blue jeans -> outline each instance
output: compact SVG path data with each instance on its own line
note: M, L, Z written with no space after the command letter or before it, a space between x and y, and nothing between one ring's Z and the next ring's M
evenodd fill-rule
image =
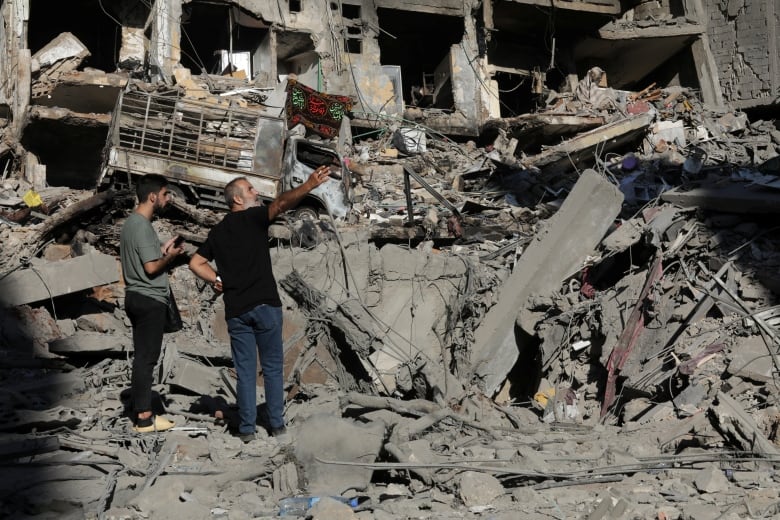
M258 351L263 373L266 403L270 428L274 429L284 427L283 349L282 332L282 308L266 305L260 305L239 316L226 320L231 341L231 351L237 375L237 393L240 423L239 434L254 433L257 418L256 399L257 357Z

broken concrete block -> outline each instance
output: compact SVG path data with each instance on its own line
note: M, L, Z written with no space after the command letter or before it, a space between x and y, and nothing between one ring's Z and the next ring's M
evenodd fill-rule
M498 479L489 474L472 471L466 471L461 475L459 483L460 497L467 507L482 506L490 505L495 499L505 493L504 487Z
M357 518L356 514L349 505L329 497L323 497L311 507L307 513L307 517L309 517L313 520L353 520Z
M49 342L48 347L50 352L59 354L80 353L125 353L132 350L132 340L129 336L117 334L112 335L96 332L80 331L69 337L59 339Z
M228 331L224 313L224 308L220 306L212 316L210 326L212 339L218 342L230 345L230 337Z
M51 244L45 248L43 252L43 258L48 262L63 260L71 257L71 246L66 244Z
M617 229L605 237L601 244L605 250L614 253L621 252L636 244L641 240L645 227L639 219L632 219L622 223Z
M76 320L76 326L83 331L88 331L105 333L114 332L125 332L126 329L123 323L111 314L105 313L96 313L79 316Z
M696 381L688 386L679 394L674 397L672 401L676 407L686 409L697 410L703 400L707 395L710 389L708 384L699 384Z
M737 444L744 450L769 455L775 455L780 453L776 445L765 436L754 420L735 399L719 390L716 402L708 408L717 419L716 427L732 437Z
M502 288L499 302L490 309L475 332L472 356L472 372L482 383L486 392L491 395L495 393L517 360L519 352L515 323L520 309L525 308L528 298L533 294L547 295L558 288L561 282L580 268L585 259L602 239L620 211L623 199L622 193L612 184L594 170L586 170L579 179L559 210L550 220L549 226L534 239L517 262L513 272ZM535 323L517 323L523 331L533 333Z
M60 67L59 73L63 73L69 70L75 70L87 56L91 56L88 48L75 36L69 32L63 32L52 40L32 56L32 68L33 72L43 69L46 69L58 62L69 60L68 65Z
M19 332L23 335L14 341L6 344L19 350L32 346L31 352L40 357L50 357L46 348L48 342L60 338L62 334L58 327L57 323L44 306L35 308L24 305L11 311L10 315L0 320L0 329L8 330L9 335L8 340L12 339L15 333ZM8 318L15 321L12 324L8 322ZM6 334L5 330L0 338Z
M309 417L301 426L297 436L295 455L302 468L306 489L309 493L319 495L338 495L349 489L364 490L369 484L373 470L369 468L332 464L319 461L340 462L361 462L368 463L376 461L385 433L383 424L374 424L363 426L353 421L327 415L320 414Z
M63 319L61 320L57 320L57 326L61 332L62 336L66 337L75 334L76 330L75 320L69 319Z
M645 133L647 128L653 120L653 115L646 113L619 120L580 134L558 145L551 146L540 153L523 161L527 165L542 169L545 174L552 174L558 172L571 171L572 167L586 167L593 162L594 152L605 153L635 140Z
M274 470L273 476L273 487L275 495L280 496L291 496L298 492L299 488L299 479L296 465L293 463L287 463Z
M729 489L730 485L729 481L727 480L723 470L712 463L705 468L696 473L693 483L699 491L706 493L719 493L727 491Z
M683 120L679 120L677 121L659 121L653 125L650 137L652 144L656 145L662 140L668 143L673 143L682 148L686 146L685 130Z
M119 279L119 262L115 257L99 253L92 253L87 255L65 260L43 264L34 268L18 270L0 280L0 305L13 306L39 301L93 287L112 283Z
M188 359L180 358L176 358L165 382L191 391L200 395L214 395L214 392L222 386L218 368L209 367Z
M729 361L728 372L730 374L762 383L766 383L772 381L774 368L774 364L765 362L769 351L766 344L761 336L749 336L746 338L739 338L736 344L731 350L731 360Z

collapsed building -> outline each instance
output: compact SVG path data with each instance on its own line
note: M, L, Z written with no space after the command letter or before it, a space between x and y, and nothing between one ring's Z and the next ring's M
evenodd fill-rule
M727 509L736 517L777 515L778 365L777 189L779 133L773 121L750 121L743 110L772 107L777 89L777 46L772 3L653 2L505 0L470 2L153 1L82 0L65 3L0 1L3 60L0 87L0 340L3 430L0 455L9 477L1 488L3 515L45 517L58 514L104 518L276 516L294 494L323 498L288 513L317 518L588 517L712 518ZM162 238L181 234L191 255L220 215L219 188L229 176L282 171L300 177L325 159L341 163L340 198L273 225L273 261L285 308L285 387L294 447L263 437L244 446L231 435L235 386L221 299L180 264L170 277L186 328L167 337L157 372L158 405L183 425L165 435L130 435L125 407L132 343L117 258L119 229L132 205L132 176L159 170L173 180L177 196L170 213L154 223ZM331 137L285 123L291 84L349 99L350 108ZM266 198L289 186L283 174L265 176Z
M382 127L390 116L418 122L447 135L478 136L487 120L527 114L551 89L560 91L594 66L605 68L610 87L637 91L654 81L659 86L677 85L700 90L705 104L743 108L772 104L778 81L775 29L769 22L772 2L723 8L703 2L643 2L627 11L618 1L554 2L551 7L532 1L463 2L454 0L418 5L412 2L381 1L368 5L358 2L201 2L197 1L105 2L90 0L55 6L32 0L2 3L3 87L0 100L13 137L23 141L47 168L51 184L89 185L110 110L129 77L143 77L173 85L179 67L198 77L202 74L233 78L235 88L274 89L288 74L296 74L302 82L322 92L338 92L354 97L353 126ZM91 164L69 165L65 150L85 149ZM48 140L52 134L70 137Z

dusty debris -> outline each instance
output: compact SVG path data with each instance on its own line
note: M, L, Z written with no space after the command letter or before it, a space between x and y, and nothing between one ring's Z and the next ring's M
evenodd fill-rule
M24 1L0 4L7 58L0 67L0 395L3 516L129 518L182 517L276 517L288 498L299 498L296 515L317 518L653 518L772 517L780 504L776 475L780 403L775 392L780 355L777 199L780 135L775 122L740 111L773 100L765 47L744 44L767 24L764 11L747 7L685 5L682 17L663 5L641 4L626 10L616 1L557 2L550 7L514 2L358 5L256 2L167 1L76 9L80 23L54 3L45 15ZM167 336L155 375L155 411L175 417L177 427L165 434L140 436L130 431L127 404L132 347L117 256L120 225L132 207L133 175L155 171L175 182L176 200L153 224L162 238L180 235L191 255L222 215L221 188L233 176L250 175L268 199L326 161L331 166L333 194L274 223L272 258L284 306L284 373L289 437L259 436L245 444L236 437L235 382L221 297L177 263L170 278L185 326ZM216 26L233 28L217 50L202 36ZM80 29L117 23L117 42ZM315 97L313 106L289 94L296 83ZM555 31L537 32L549 10L555 8ZM288 125L292 115L309 118L299 126Z

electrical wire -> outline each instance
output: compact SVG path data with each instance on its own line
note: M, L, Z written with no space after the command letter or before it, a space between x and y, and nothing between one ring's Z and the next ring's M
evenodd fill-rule
M161 14L171 22L178 24L181 29L181 33L185 36L196 56L194 57L182 49L181 45L177 46L166 41L161 41L162 44L180 52L195 63L201 66L201 73L207 73L205 65L203 61L200 57L194 44L180 19L175 18L164 10L161 10ZM138 0L153 12L154 6L150 0ZM161 69L161 64L157 63L155 64Z
M473 61L479 58L479 53L473 58L469 58L468 53L462 40L459 45L460 45L463 52L470 67L474 73L475 77L486 91L495 98L499 101L499 104L506 108L512 116L517 116L516 112L503 101L500 98L488 85L486 85L480 74L474 66Z
M110 18L113 21L119 26L122 27L122 23L110 14L106 10L103 5L102 0L98 0L98 3L100 8L106 16Z

